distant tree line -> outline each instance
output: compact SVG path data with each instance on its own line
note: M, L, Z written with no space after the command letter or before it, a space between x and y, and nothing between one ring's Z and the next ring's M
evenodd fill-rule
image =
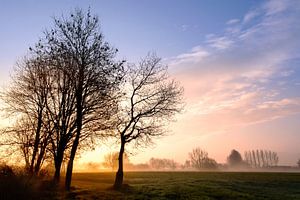
M171 159L163 159L155 158L151 158L149 161L149 166L151 169L160 170L174 170L178 168L179 164L173 160Z
M245 162L250 166L254 168L261 168L277 166L279 159L279 158L276 152L268 150L248 150L250 151L246 151L244 155L245 159Z
M230 153L227 158L227 164L222 164L218 163L212 158L208 157L208 152L198 147L188 153L188 159L182 164L177 162L172 159L162 158L151 158L147 163L134 164L130 162L129 158L125 152L124 156L124 167L128 170L226 170L237 169L239 170L244 169L246 170L250 168L264 168L273 167L277 166L279 159L276 152L272 151L268 151L254 150L245 152L245 160L242 156L237 150L233 149ZM113 169L111 170L116 170L118 159L118 153L116 152L114 153L109 153L105 155L104 160L102 164L103 167ZM255 160L249 155L255 153ZM300 166L300 159L297 164ZM256 161L256 165L250 163L255 163ZM259 159L260 161L256 160Z

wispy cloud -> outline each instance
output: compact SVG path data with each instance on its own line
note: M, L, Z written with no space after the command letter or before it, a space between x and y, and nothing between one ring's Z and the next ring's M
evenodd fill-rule
M219 50L223 50L229 48L233 43L234 42L226 37L222 36L223 37L214 37L208 40L207 39L207 44L208 42L209 46L215 48Z
M169 59L171 65L177 65L177 66L182 64L191 62L193 63L197 63L204 59L205 57L209 56L209 52L202 48L203 47L197 46L190 51L191 52L181 54L173 58Z
M237 23L241 21L238 19L231 19L227 21L226 24L228 25L232 25Z
M294 59L300 59L300 28L295 25L300 17L300 4L288 1L267 1L260 6L246 13L242 20L234 19L230 20L226 23L227 27L223 34L216 34L214 33L207 35L206 40L189 52L180 55L170 60L170 67L174 74L182 83L185 87L188 104L185 116L185 124L193 124L189 131L201 131L204 133L222 131L234 126L242 126L250 124L264 122L288 116L293 114L300 113L300 94L291 96L283 96L283 86L288 88L289 84L285 81L285 84L276 84L275 78L286 78L294 74L293 65L288 62ZM217 121L219 126L214 126Z
M244 15L243 22L246 23L252 20L259 15L259 11L257 10L253 10L249 11L245 16Z
M273 1L268 1L264 4L262 8L265 9L265 14L268 15L274 15L274 14L282 12L288 9L290 5L296 2L295 0L291 1L292 0L271 0Z

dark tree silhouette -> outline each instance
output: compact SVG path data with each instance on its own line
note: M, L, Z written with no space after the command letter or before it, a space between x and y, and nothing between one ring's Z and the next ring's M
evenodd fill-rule
M300 158L297 163L298 167L300 167Z
M64 160L66 159L65 152L70 149L75 130L76 130L75 99L75 95L73 91L73 86L72 69L66 70L68 66L62 65L61 67L53 66L51 75L52 77L51 90L50 88L51 93L47 106L46 115L48 124L47 131L51 133L50 141L51 141L50 151L53 157L55 170L54 176L54 180L58 182L60 178L61 167ZM51 59L51 63L55 60Z
M14 125L6 128L4 132L9 135L5 136L9 141L4 142L4 144L15 145L19 146L25 160L27 170L32 174L38 174L46 154L46 149L49 143L49 133L45 131L45 114L48 95L49 97L49 86L50 82L49 77L49 71L44 61L41 57L35 55L30 58L25 58L18 63L12 78L13 78L11 86L1 95L6 105L5 110L9 117L14 117L15 121Z
M104 162L102 164L104 167L111 168L112 172L113 171L117 168L118 164L118 160L119 152L114 152L112 153L113 152L106 154L104 157ZM129 164L129 159L127 154L125 152L123 158L124 160L124 164L125 166Z
M239 167L243 165L244 163L241 155L237 150L233 149L230 154L227 158L227 162L230 167Z
M113 59L117 50L110 47L107 43L103 41L103 35L100 33L98 19L96 16L91 16L90 11L85 13L81 10L76 10L68 18L64 17L55 20L54 28L46 32L46 37L43 46L37 49L37 51L50 57L50 64L63 71L63 75L71 76L71 91L74 95L75 115L75 128L72 134L72 143L68 160L65 185L67 190L70 189L74 159L81 140L90 138L90 134L109 128L109 126L106 122L115 111L114 106L115 98L114 93L118 88L118 84L122 76L122 66L123 62L115 62Z
M103 165L104 167L111 168L112 171L116 169L118 164L118 157L119 153L117 152L113 152L115 153L109 153L104 156L104 160Z
M275 166L278 164L279 158L276 152L271 151L267 150L254 150L250 151L246 151L244 155L245 155L245 162L250 166L256 168L263 168Z
M122 187L123 179L123 154L125 150L125 145L134 141L137 146L151 143L153 138L164 134L164 125L171 120L173 115L179 112L182 108L182 96L183 90L174 80L169 80L169 76L167 74L167 67L161 63L161 59L156 57L155 55L149 55L137 65L129 65L127 70L126 82L124 85L122 93L124 94L119 103L118 122L116 129L120 139L119 167L115 178L114 188L118 189Z
M91 16L90 11L75 10L69 17L63 17L54 20L54 28L44 31L45 35L34 47L30 47L31 56L17 73L16 82L4 98L9 104L8 108L22 118L15 127L26 127L17 132L22 142L26 163L30 171L35 167L37 171L43 160L40 156L50 152L54 158L55 171L54 180L59 180L62 161L68 161L65 186L70 189L74 159L79 149L92 146L104 136L111 135L111 130L116 121L114 116L117 111L117 103L119 84L124 76L123 65L124 61L118 62L114 60L117 50L111 47L104 41L103 36L99 29L99 24L97 16Z
M175 170L177 166L178 166L180 165L173 160L171 159L163 159L155 158L151 158L149 161L149 165L152 169L159 170Z
M208 153L200 148L196 148L192 150L193 151L189 153L190 163L191 166L196 169L216 169L217 167L217 163L215 160L208 157Z

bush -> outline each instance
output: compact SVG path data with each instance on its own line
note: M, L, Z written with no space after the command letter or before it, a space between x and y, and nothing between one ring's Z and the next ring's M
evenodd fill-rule
M48 170L42 170L40 175L36 177L28 174L27 171L21 168L11 167L5 164L0 164L0 199L6 200L21 199L53 199L55 194L54 187L50 187L51 185L50 181L42 180L48 176Z
M0 178L10 177L14 177L15 175L14 171L13 171L12 167L9 166L5 164L1 164L3 165L0 165Z

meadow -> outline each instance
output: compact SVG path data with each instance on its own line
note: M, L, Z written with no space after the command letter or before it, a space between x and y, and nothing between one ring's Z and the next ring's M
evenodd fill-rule
M300 173L288 173L244 172L127 172L125 175L125 188L121 191L115 191L110 188L114 180L114 173L75 173L73 177L72 188L72 192L61 194L59 198L66 199L162 199L213 199L232 200L236 199L255 200L264 199L293 200L300 199Z

